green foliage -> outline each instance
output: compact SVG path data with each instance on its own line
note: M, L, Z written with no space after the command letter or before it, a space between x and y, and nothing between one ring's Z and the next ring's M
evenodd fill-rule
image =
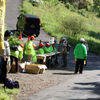
M85 9L81 9L77 11L79 12L78 13L82 15L83 16L87 16L86 11Z
M88 11L90 12L94 12L94 6L93 5L89 5L87 8Z
M45 3L48 7L57 6L55 5L59 4L58 0L44 0L44 5Z
M100 6L100 0L92 0L94 1L94 5Z
M94 33L100 33L100 19L96 17L95 18L95 13L87 12L85 13L89 16L88 17L84 16L86 17L83 16L85 12L84 10L79 11L83 14L76 13L78 12L73 12L67 9L63 3L59 2L56 0L47 0L41 5L37 7L33 7L31 3L30 4L28 0L24 0L21 10L22 11L25 13L32 14L39 16L41 20L41 28L43 29L51 35L56 37L59 38L64 35L67 36L70 43L75 46L77 42L78 42L81 37L85 38L89 44L89 47L91 51L96 53L100 54L100 47L96 45L100 44L100 40L98 38L97 40L97 35ZM90 35L93 30L92 36ZM88 33L89 31L89 35ZM52 3L53 2L55 3Z
M65 29L65 33L73 34L74 35L82 33L82 32L87 30L86 29L84 22L84 19L77 17L79 16L73 16L75 17L72 16L68 16L64 18L62 22L62 26L63 28L61 29L64 29L63 32Z
M94 1L93 3L93 0L86 0L86 3L87 1L89 5L93 5Z
M16 96L18 93L18 89L11 89L13 90L9 89L6 89L6 91L4 91L3 85L0 85L0 100L15 100ZM11 98L10 95L14 95L14 99Z
M64 5L70 10L73 11L75 11L75 9L73 5L72 6L69 2Z
M98 17L100 17L100 0L94 0L93 11L96 12Z

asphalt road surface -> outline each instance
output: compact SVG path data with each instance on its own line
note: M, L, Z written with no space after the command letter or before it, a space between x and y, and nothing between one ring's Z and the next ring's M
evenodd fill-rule
M5 0L7 1L6 4L6 22L5 20L7 29L12 30L16 30L16 26L17 18L20 13L19 10L19 6L21 5L22 1L23 0Z
M71 70L66 71L66 73L60 73L56 72L55 74L58 74L59 76L62 75L72 76L68 78L64 81L57 85L53 86L49 88L47 88L37 93L27 97L23 98L19 98L18 100L100 100L100 57L90 53L88 55L88 63L86 67L84 69L83 74L73 74L74 70L74 65L76 64L72 62L74 62L74 59L69 59L69 65L67 69L69 68ZM69 55L70 58L72 55L73 50L72 50Z

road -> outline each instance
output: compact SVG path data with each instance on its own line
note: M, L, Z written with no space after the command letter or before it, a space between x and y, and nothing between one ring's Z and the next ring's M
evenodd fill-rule
M65 80L67 81L62 82L59 84L43 90L38 93L32 95L24 98L20 98L17 100L100 100L100 57L97 56L93 54L89 53L88 58L88 64L85 69L83 73L84 74L72 74L72 71L68 71L67 70L66 75L71 76L73 77L66 79ZM72 68L74 67L70 66L69 68L69 69L73 70ZM71 61L72 63L73 61L73 60L70 61L70 65L71 65ZM57 73L60 75L63 75L59 73Z
M20 14L19 9L20 4L21 6L22 0L5 0L7 1L6 4L6 19L5 17L6 21L5 20L7 29L11 30L15 30L16 28L17 16Z

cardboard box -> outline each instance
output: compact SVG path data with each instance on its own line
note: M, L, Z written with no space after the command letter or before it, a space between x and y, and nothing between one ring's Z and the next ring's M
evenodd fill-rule
M45 72L46 67L47 68L45 65L41 64L29 64L27 65L26 63L25 68L26 72L29 73L33 74L37 74L41 73L41 74Z
M15 63L13 63L10 71L12 73L16 73L16 68ZM19 65L19 72L23 71L22 70L22 69Z
M41 74L45 73L45 69L40 69L39 75L40 74Z

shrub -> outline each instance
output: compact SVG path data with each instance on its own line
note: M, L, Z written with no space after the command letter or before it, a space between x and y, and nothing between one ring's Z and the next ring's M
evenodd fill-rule
M76 16L72 17L74 16L68 16L63 19L65 20L62 20L62 28L64 32L65 30L65 34L67 31L67 33L75 35L80 33L86 30L86 29L83 19L82 19L78 17L74 17Z
M78 13L82 15L83 16L88 16L86 14L86 10L85 9L81 9L77 11L79 12Z
M74 11L75 11L75 10L74 6L69 3L66 3L65 5L69 10Z

